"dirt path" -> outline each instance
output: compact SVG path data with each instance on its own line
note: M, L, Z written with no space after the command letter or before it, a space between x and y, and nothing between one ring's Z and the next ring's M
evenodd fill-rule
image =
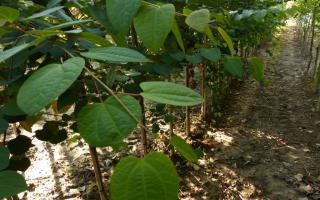
M270 61L265 61L269 68L266 73L266 78L272 82L268 88L261 88L254 82L247 81L230 96L224 119L220 124L221 128L212 131L213 138L220 140L219 148L215 147L216 152L208 154L217 161L215 165L219 180L228 188L219 187L227 193L225 197L219 197L219 199L248 199L295 200L320 199L320 115L316 111L316 95L310 92L309 83L302 77L305 69L305 58L301 56L300 46L295 36L294 28L286 28L281 37L283 45L282 50L274 67L277 73L270 66Z

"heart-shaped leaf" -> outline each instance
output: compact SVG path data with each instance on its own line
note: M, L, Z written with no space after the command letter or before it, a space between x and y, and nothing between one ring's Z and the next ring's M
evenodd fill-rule
M208 24L210 20L210 13L208 9L199 9L201 10L194 11L189 15L187 16L186 21L185 21L187 25L196 30L200 32L204 33L208 27Z
M111 198L115 200L176 200L178 196L179 179L177 175L176 171L172 163L169 158L165 155L156 152L152 152L147 155L144 159L140 159L132 156L127 157L122 159L116 167L113 175L112 175L110 188L111 192Z
M232 75L240 77L240 78L243 77L244 71L243 67L243 63L240 57L228 56L224 58L224 67L227 72L228 72Z
M127 32L132 22L134 17L138 11L138 10L140 6L140 0L106 0L106 10L108 18L114 29L118 32Z
M137 122L122 106L114 97L110 97L103 103L97 103L85 106L80 112L78 116L77 122L77 126L81 136L91 145L97 147L101 147L110 146L117 147L123 143L123 139L129 135L137 125ZM135 118L139 120L142 117L141 108L138 101L131 96L121 95L117 95L118 99L131 111Z
M8 148L4 147L5 146L0 146L0 171L8 167L9 163L9 156L10 154Z
M105 61L112 63L118 63L139 62L150 62L150 60L144 56L144 55L139 52L132 49L120 47L102 47L100 48L95 48L89 49L89 52L81 53L81 55L88 58L100 60Z
M60 95L69 88L72 84L77 79L81 72L84 67L85 63L84 59L78 57L74 57L66 61L62 64L51 64L39 69L30 76L24 83L21 87L18 93L17 98L17 103L20 108L27 114L32 115L38 112L46 106Z
M172 144L181 155L189 161L191 162L195 162L196 163L198 159L198 156L190 144L188 144L185 140L178 136L175 135L171 137L170 144Z
M0 172L0 198L2 198L15 195L26 190L27 189L27 185L25 180L23 176L14 171L11 171L8 170Z
M158 51L163 45L165 41L173 26L175 14L175 9L174 5L170 4L166 4L159 7L143 6L139 11L134 21L134 25L136 29L138 35L144 45L152 51Z
M144 98L154 101L158 103L173 105L180 106L191 106L195 105L200 104L203 102L203 98L197 93L191 89L186 87L182 85L166 82L156 81L152 82L144 82L140 84L140 88L141 87L143 91L141 94Z

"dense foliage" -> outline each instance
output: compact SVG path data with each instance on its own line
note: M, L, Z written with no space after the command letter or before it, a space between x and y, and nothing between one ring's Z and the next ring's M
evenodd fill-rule
M78 133L89 144L93 162L97 162L95 148L110 146L116 151L126 147L124 140L138 126L145 141L148 135L148 127L145 123L144 110L144 100L158 104L167 104L169 109L165 111L166 123L172 123L174 117L170 116L175 106L193 106L202 104L202 116L214 116L219 108L219 103L224 96L231 80L251 76L263 85L267 83L264 77L264 64L255 54L259 45L272 40L273 34L286 17L283 2L271 1L209 1L195 0L157 1L123 0L90 1L80 0L43 0L23 1L1 1L0 12L0 43L2 50L0 54L1 113L0 128L4 139L0 151L0 197L11 196L26 190L27 186L22 175L16 171L25 171L31 163L25 153L32 147L31 138L18 133L14 138L7 141L7 134L19 124L19 128L32 132L31 127L52 111L56 118L46 121L42 129L35 132L36 138L56 145ZM122 159L116 167L111 179L110 194L112 199L176 199L178 194L179 180L174 166L168 157L162 153L150 152L142 140L142 159L131 156ZM188 162L197 162L198 154L183 139L171 132L170 143ZM100 169L95 169L101 200L106 198L99 176ZM188 107L186 123L190 123Z

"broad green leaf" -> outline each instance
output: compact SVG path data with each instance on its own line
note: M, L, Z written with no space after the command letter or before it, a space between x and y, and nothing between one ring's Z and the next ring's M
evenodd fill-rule
M203 33L205 32L208 26L208 24L210 20L210 13L208 9L199 9L201 10L194 11L189 15L187 17L185 21L187 25L196 30Z
M240 77L240 78L243 77L244 71L243 67L243 63L240 57L228 56L226 56L224 60L224 66L225 70L231 74L232 75Z
M51 8L50 8L46 10L40 12L32 15L25 19L25 20L29 20L42 17L49 16L50 14L55 12L63 8L65 6L59 6Z
M221 57L221 53L219 48L201 48L200 51L201 56L207 59L207 60L214 61L212 62L218 61Z
M146 99L154 101L158 103L173 105L180 106L191 106L200 104L203 102L203 98L197 93L191 89L186 87L182 85L177 84L168 82L155 81L153 82L144 82L140 84L140 88L141 87L143 91L141 94Z
M122 159L117 165L111 178L110 191L112 200L174 200L178 199L179 178L176 171L174 166L170 160L167 156L157 152L153 152L148 154L145 158L141 159L131 156Z
M172 31L175 36L176 39L179 46L183 51L184 53L185 51L184 43L183 41L180 30L176 21L175 19L172 27Z
M78 116L77 123L78 129L81 136L91 145L97 147L104 147L108 146L117 147L123 143L123 139L129 135L137 125L137 121L128 113L114 97L110 97L103 103L97 103L85 106L80 112ZM140 120L141 116L141 108L138 101L131 96L121 95L116 95L121 101L134 115L136 119Z
M12 22L16 20L16 18L17 20L20 14L19 10L9 7L5 6L0 6L0 22Z
M118 32L126 32L129 30L129 26L130 27L134 17L137 13L139 9L141 0L106 0L106 10L108 18L114 29Z
M228 47L231 55L234 55L235 53L235 52L232 40L231 38L222 28L218 27L217 29L220 34L227 44Z
M18 46L16 46L10 49L0 52L0 63L11 57L21 51L25 49L29 46L28 42L27 44L23 44Z
M102 37L98 35L88 32L82 32L84 33L80 33L79 36L81 38L87 40L91 42L99 45L103 47L112 46L112 45L109 41Z
M9 165L9 158L10 154L8 148L7 148L4 146L0 145L0 171L8 167Z
M0 172L0 198L2 198L15 195L26 190L27 190L27 185L25 180L23 176L14 171L12 171L6 170L8 171L4 171Z
M140 53L139 52L132 49L120 47L102 47L100 48L93 48L88 50L90 51L83 53L81 53L81 55L88 58L100 60L105 61L112 63L118 63L139 62L150 62L150 60Z
M25 113L18 107L16 99L13 98L9 100L2 108L2 114L10 116L16 116L25 115Z
M198 155L195 152L191 145L186 142L185 140L178 136L175 135L171 137L170 144L173 145L180 154L189 161L191 162L195 162L196 163L198 159Z
M37 113L60 95L69 88L72 84L78 77L82 71L84 67L85 63L84 59L77 57L69 59L62 64L50 64L46 66L39 69L35 72L24 82L19 91L17 97L17 104L23 111L29 115L32 115Z
M252 57L248 59L249 69L251 76L255 79L260 82L263 82L264 80L264 64L262 60L260 58L256 57Z
M174 5L170 4L166 4L159 7L143 6L139 11L137 15L134 20L134 25L138 35L141 40L146 47L155 52L159 50L163 45L165 41L173 26L174 21L175 17L175 9Z

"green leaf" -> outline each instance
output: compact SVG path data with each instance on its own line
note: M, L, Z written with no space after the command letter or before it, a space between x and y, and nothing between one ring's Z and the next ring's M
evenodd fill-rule
M4 171L0 172L0 198L2 198L15 195L26 190L27 190L27 185L25 180L23 176L14 171L12 171L6 170L8 171Z
M203 98L197 93L191 89L186 87L182 85L166 82L156 81L152 82L144 82L140 84L140 88L141 87L143 91L141 94L144 98L154 101L158 103L173 105L180 106L191 106L200 104L203 102Z
M165 41L173 26L174 21L175 17L175 9L174 5L170 4L166 4L159 7L144 6L139 10L138 14L134 20L134 25L138 35L141 40L146 47L155 52L159 50L163 45Z
M180 154L189 161L192 162L196 163L198 159L198 155L195 152L191 145L186 142L185 140L178 136L175 135L171 137L170 144L173 145Z
M249 66L249 70L252 77L258 81L260 82L264 82L264 64L262 60L260 58L256 57L252 57L248 59Z
M5 116L18 116L25 115L25 113L21 110L17 104L17 103L16 99L13 98L9 100L2 108L2 114Z
M201 48L200 51L201 56L209 60L214 62L219 60L221 57L221 53L219 48Z
M189 15L187 17L185 21L187 25L196 30L203 33L205 32L208 26L208 24L210 20L210 13L208 9L199 9L201 10L194 11Z
M8 148L5 147L0 145L0 171L8 167L9 165L9 158L10 154Z
M183 41L180 30L176 21L175 19L172 27L172 31L176 39L179 46L183 51L184 53L185 51L184 43Z
M234 55L235 53L235 52L232 40L231 38L222 28L218 27L217 29L220 34L227 44L228 47L231 55Z
M244 71L243 67L243 63L240 57L228 56L226 56L224 60L224 66L225 70L231 74L232 75L240 77L240 78L243 77Z
M87 40L91 42L99 45L103 47L105 47L112 46L112 45L109 41L102 37L98 35L88 32L83 32L79 34L79 37L83 39Z
M29 46L28 42L27 44L23 44L18 46L16 46L10 49L0 52L0 63L11 57L16 54L25 49Z
M73 58L69 59L62 64L50 64L46 66L39 69L35 72L24 82L19 91L17 97L17 104L23 111L29 115L32 115L37 113L60 95L69 88L72 84L78 77L80 75L85 64L85 60L78 57Z
M29 20L42 17L47 16L51 15L50 14L55 12L63 8L65 6L59 6L57 7L50 8L48 9L43 11L32 15L25 19L25 20Z
M144 159L140 159L132 156L127 157L122 159L116 167L113 175L112 175L110 188L112 200L174 200L178 199L179 178L173 164L167 156L157 152L153 152L146 155Z
M5 6L0 6L0 22L12 22L16 20L17 20L20 14L19 10L9 7Z
M77 123L78 129L81 136L91 145L97 147L103 147L108 146L117 147L123 143L123 139L129 135L137 125L137 121L124 109L114 97L110 97L103 103L97 103L85 106L80 112L78 116ZM134 115L136 119L140 120L142 113L141 108L138 101L131 96L121 95L116 95L121 101Z
M137 13L139 9L140 5L140 0L106 0L106 10L108 18L113 27L118 33L121 32L127 32L129 28L130 27L134 17Z
M132 49L120 47L102 47L100 48L95 48L89 49L89 52L81 53L81 55L88 58L100 60L105 61L107 61L111 63L118 63L139 62L150 62L150 60L140 53L139 52Z

